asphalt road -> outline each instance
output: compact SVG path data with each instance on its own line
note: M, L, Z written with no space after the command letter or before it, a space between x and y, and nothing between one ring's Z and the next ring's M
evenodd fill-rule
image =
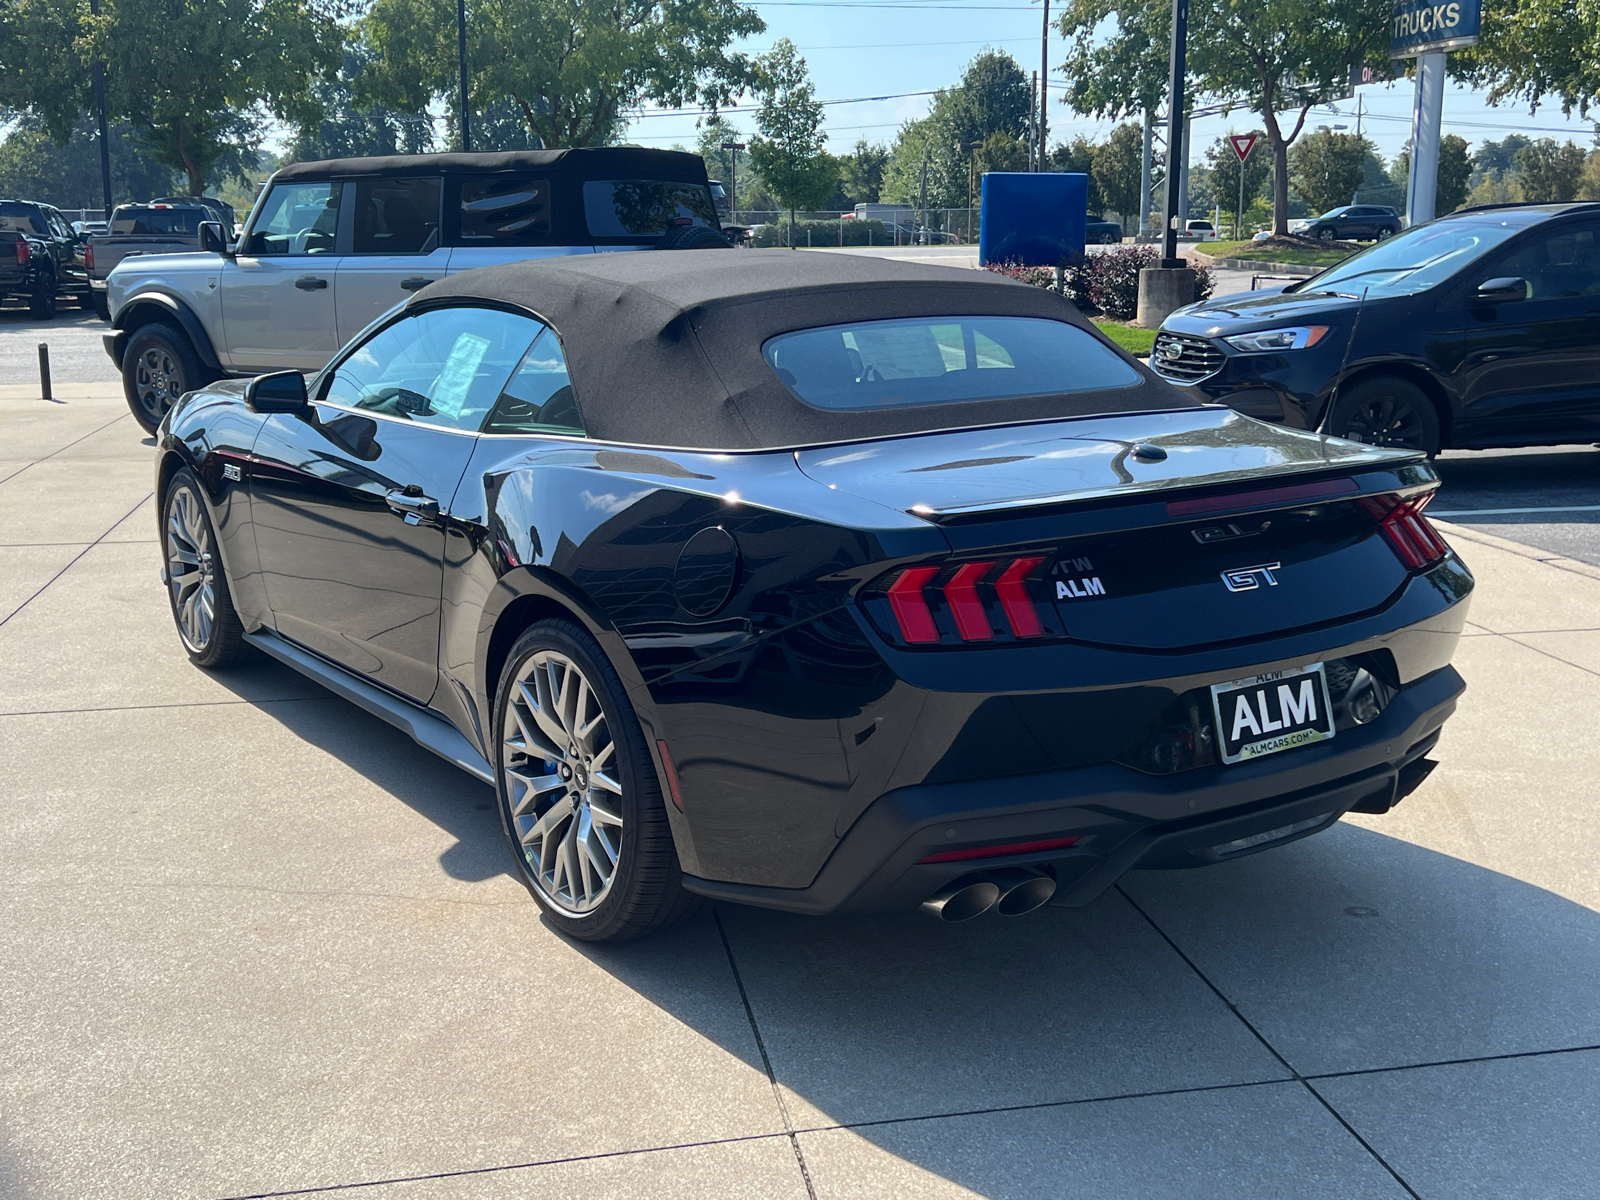
M36 321L22 308L0 308L0 381L13 384L35 382L39 379L38 344L48 343L52 382L94 383L119 381L119 375L103 348L101 338L111 327L93 313L64 306L52 320Z

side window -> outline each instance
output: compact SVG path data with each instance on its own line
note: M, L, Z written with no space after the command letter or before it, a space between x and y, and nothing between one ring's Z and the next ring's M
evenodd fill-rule
M527 352L506 384L482 429L484 433L507 434L533 434L548 433L583 436L586 432L576 403L560 341L553 330L545 328Z
M428 254L439 246L441 180L436 177L416 179L378 179L357 181L355 188L352 252L356 254Z
M252 229L247 246L241 250L242 254L256 257L330 254L334 250L338 219L338 211L343 185L337 182L275 185L262 202L261 212Z
M594 237L657 237L679 222L716 227L717 219L710 189L704 184L634 180L585 181L582 188L588 231Z
M518 174L459 179L459 244L466 246L491 245L522 246L547 244L551 230L551 192L549 180Z
M457 307L432 310L405 318L379 331L339 364L320 399L328 403L450 429L475 431L496 402L513 371L542 327L532 319L496 310L471 307Z
M1528 299L1535 300L1596 296L1600 294L1600 233L1600 226L1587 225L1578 227L1569 226L1539 236L1506 258L1494 272L1498 277L1522 277L1529 284Z

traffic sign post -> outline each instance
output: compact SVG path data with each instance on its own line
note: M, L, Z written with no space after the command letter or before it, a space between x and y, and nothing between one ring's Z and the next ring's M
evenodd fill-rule
M1481 24L1481 0L1450 0L1442 5L1426 0L1395 0L1391 30L1390 59L1417 58L1407 203L1407 225L1421 224L1434 218L1447 52L1478 43Z
M1228 138L1239 160L1239 196L1235 222L1234 237L1235 241L1242 241L1243 226L1242 222L1245 178L1245 163L1258 139L1257 134L1229 135Z

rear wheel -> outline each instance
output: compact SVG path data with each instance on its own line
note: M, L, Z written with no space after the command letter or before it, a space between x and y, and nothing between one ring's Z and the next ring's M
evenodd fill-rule
M600 648L580 626L564 620L544 620L528 628L514 645L502 675L495 708L497 788L503 824L523 882L553 924L567 935L586 941L618 941L647 933L688 916L700 907L699 898L685 891L660 789L644 737L621 682Z
M244 651L243 628L232 603L228 581L218 549L215 532L198 483L186 467L173 476L164 501L162 528L163 557L170 604L179 637L192 662L206 668L224 668L234 664Z
M1330 242L1335 240L1335 231L1330 228L1323 228L1318 230L1316 235L1320 240Z
M707 226L686 225L672 227L659 239L654 248L660 250L689 250L719 248L733 248L730 240L718 231Z
M1391 236L1397 231L1393 228L1387 227L1380 227L1377 232L1377 240L1384 240Z
M168 409L185 393L209 382L209 377L186 336L178 329L163 322L154 322L140 327L130 337L124 354L122 371L125 395L136 420L148 433L154 433Z
M1438 415L1431 401L1422 390L1406 380L1391 375L1362 380L1340 395L1328 423L1329 433L1374 446L1419 450L1432 456L1441 449Z
M41 321L55 317L57 309L56 282L54 274L44 276L30 297L29 310L32 317Z

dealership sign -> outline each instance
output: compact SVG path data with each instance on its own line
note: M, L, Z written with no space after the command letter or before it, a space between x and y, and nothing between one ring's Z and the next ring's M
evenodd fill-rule
M1391 26L1390 58L1404 58L1431 52L1452 50L1476 44L1479 39L1481 19L1481 0L1451 0L1447 3L1433 3L1428 0L1396 0Z

